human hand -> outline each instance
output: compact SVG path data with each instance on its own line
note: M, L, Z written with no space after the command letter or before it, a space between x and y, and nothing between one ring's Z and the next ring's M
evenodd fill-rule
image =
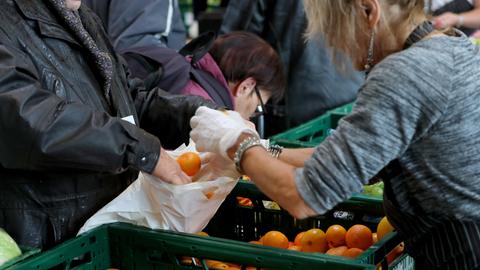
M237 112L231 111L221 111L210 109L206 107L200 107L196 112L195 116L191 119L190 123L192 130L190 136L195 143L198 151L203 152L211 152L219 154L226 158L228 158L227 150L235 144L241 134L249 134L258 137L257 133Z
M433 23L434 27L438 30L445 29L445 28L455 26L459 24L459 15L449 12L447 12L433 18Z
M182 184L187 184L192 181L181 169L179 165L176 160L169 156L169 154L161 147L160 157L156 165L152 175L168 183L177 185Z
M239 178L241 176L238 172L233 162L229 159L227 159L222 156L218 154L212 153L201 153L202 164L202 168L192 179L193 182L202 181L207 181L215 179L221 177Z

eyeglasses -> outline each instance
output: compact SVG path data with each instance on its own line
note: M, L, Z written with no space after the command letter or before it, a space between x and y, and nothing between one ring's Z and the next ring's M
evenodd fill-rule
M258 87L255 86L254 89L254 91L260 103L257 107L255 112L252 114L251 118L259 117L260 116L265 114L266 112L265 104L264 103L259 90Z

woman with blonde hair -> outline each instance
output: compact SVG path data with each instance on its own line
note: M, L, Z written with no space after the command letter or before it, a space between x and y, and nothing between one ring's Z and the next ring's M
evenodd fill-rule
M259 188L293 215L300 218L324 213L357 192L374 176L383 170L385 183L384 206L389 220L405 240L406 251L416 259L417 269L480 269L480 125L480 82L474 74L480 74L480 60L479 49L472 45L466 36L454 30L442 32L435 30L424 15L424 1L418 0L305 0L309 20L308 35L311 40L322 34L335 54L341 52L349 56L359 70L365 70L368 74L365 83L359 93L353 112L342 120L334 133L313 150L284 150L275 158L268 154L259 142L256 133L231 112L227 114L201 107L191 121L193 129L191 135L199 149L220 153L232 159L240 170L249 175Z

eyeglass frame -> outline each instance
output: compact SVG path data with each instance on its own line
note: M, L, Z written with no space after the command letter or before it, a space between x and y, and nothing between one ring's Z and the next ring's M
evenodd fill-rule
M256 110L252 115L250 118L253 118L258 117L265 114L267 112L266 110L265 103L264 103L259 90L257 86L255 86L254 89L254 91L260 103L261 104L257 105Z

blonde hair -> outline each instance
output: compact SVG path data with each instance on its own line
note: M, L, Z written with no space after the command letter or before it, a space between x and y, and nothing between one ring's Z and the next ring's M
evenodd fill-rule
M334 60L338 60L338 55L345 54L353 60L362 57L366 57L365 52L360 49L366 45L371 34L365 26L366 22L362 20L358 13L363 11L362 0L304 0L306 14L308 19L308 24L306 33L307 39L314 40L322 36L326 41L327 45L331 47ZM413 25L420 17L424 19L424 0L379 0L382 10L382 19L390 32L394 33L409 25ZM358 39L360 30L362 35L366 40Z

